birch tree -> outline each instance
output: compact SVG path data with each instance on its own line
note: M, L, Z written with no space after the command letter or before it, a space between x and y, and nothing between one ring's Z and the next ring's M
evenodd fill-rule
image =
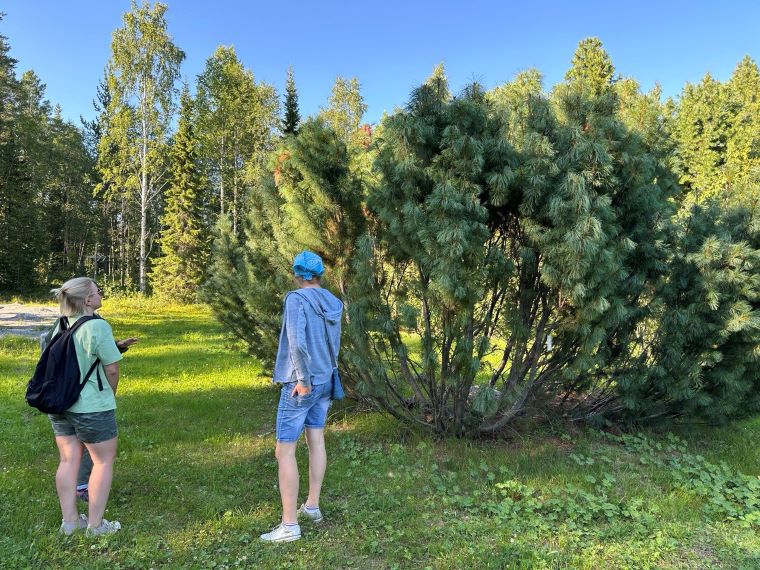
M196 113L196 129L201 145L201 157L205 165L206 174L213 185L215 199L208 205L221 215L230 214L236 232L240 218L242 199L250 188L250 181L257 178L264 164L267 153L273 149L275 132L279 125L279 104L276 92L272 86L262 82L256 82L252 72L243 66L232 47L220 46L207 61L204 70L197 78Z
M152 6L146 1L139 5L133 0L130 11L123 15L123 26L114 32L112 42L112 55L108 65L108 86L112 97L109 112L111 120L100 142L102 148L119 148L118 158L102 171L104 183L117 182L117 190L127 194L127 199L137 201L139 205L139 290L144 293L147 288L147 268L152 230L150 226L152 211L167 182L167 173L163 158L177 94L176 83L185 54L173 42L167 31L166 5L157 3Z

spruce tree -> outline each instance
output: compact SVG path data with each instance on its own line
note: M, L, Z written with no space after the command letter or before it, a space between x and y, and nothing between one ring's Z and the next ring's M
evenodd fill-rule
M37 283L37 264L41 257L39 243L44 236L40 230L38 210L37 189L31 182L25 136L22 126L23 111L20 107L23 96L22 88L15 75L16 60L9 56L10 46L5 36L0 35L0 289L27 292L34 289Z
M72 275L94 272L94 259L90 256L103 252L102 234L104 233L98 211L99 201L92 196L92 175L94 168L94 159L87 151L82 131L74 125L62 119L60 107L56 107L48 122L47 130L46 151L48 169L42 187L42 202L40 210L44 231L46 257L41 278L43 282L64 281Z
M132 169L123 129L124 116L114 103L109 79L110 71L106 69L97 89L97 98L93 102L98 117L86 126L88 144L94 145L93 150L96 157L95 196L102 201L101 218L108 228L103 237L108 245L100 250L108 259L108 273L112 283L124 290L131 288L138 280L138 270L139 232L135 231L139 224L140 214L135 197L137 190L137 181Z
M285 88L284 117L282 124L282 128L283 134L297 134L300 121L300 117L298 105L298 95L294 79L292 66L288 68Z
M196 300L196 291L203 278L209 253L207 247L208 239L204 231L203 216L201 209L203 186L199 169L197 151L198 143L192 127L193 103L186 85L180 99L180 112L177 131L174 135L169 156L171 181L166 192L166 203L161 221L162 231L160 236L161 256L155 259L152 274L152 288L160 295L182 302L188 303Z
M95 278L112 285L116 284L119 276L125 273L124 269L128 261L119 254L123 251L119 238L119 227L126 224L126 217L119 207L124 201L118 200L119 192L113 188L111 184L104 182L100 172L110 169L108 165L118 154L112 146L101 148L100 142L108 127L109 111L111 97L108 87L108 75L105 71L96 89L96 98L92 101L96 116L93 120L89 121L81 117L83 141L87 152L95 163L90 180L94 187L94 196L98 203L98 211L96 215L98 223L98 235L95 240L92 261L92 273Z

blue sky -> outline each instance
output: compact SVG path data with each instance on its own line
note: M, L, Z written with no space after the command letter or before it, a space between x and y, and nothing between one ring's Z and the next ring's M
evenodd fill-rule
M443 62L454 91L475 79L490 88L511 79L519 71L535 66L543 73L548 87L562 79L579 40L592 35L601 39L619 73L636 78L647 91L658 81L666 95L678 95L685 82L698 82L707 71L720 80L727 79L742 56L760 57L760 2L755 0L626 2L602 1L422 1L341 2L326 0L271 2L220 0L167 0L169 31L176 44L187 53L181 72L192 83L218 45L233 45L244 65L252 70L256 79L268 82L282 92L287 67L293 64L302 117L317 112L326 102L336 76L358 77L369 109L365 119L372 122L406 102L410 91L426 78L437 63ZM4 0L1 10L6 13L0 31L9 40L19 73L32 68L47 86L47 99L62 106L64 117L78 122L79 115L93 118L92 100L110 53L111 33L122 25L121 14L129 9L129 0Z

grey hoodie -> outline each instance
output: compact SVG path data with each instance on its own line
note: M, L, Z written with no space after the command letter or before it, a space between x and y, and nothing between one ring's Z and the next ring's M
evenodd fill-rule
M297 382L304 386L317 385L329 382L332 378L333 362L337 362L340 340L343 303L326 289L309 287L291 291L285 297L283 319L273 377L273 381L281 383ZM325 332L329 335L329 343ZM328 347L332 348L332 356Z

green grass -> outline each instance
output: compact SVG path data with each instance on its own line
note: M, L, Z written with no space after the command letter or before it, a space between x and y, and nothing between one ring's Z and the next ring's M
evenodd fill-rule
M729 519L723 511L710 509L711 498L720 499L747 480L708 477L712 465L725 461L727 472L757 476L760 468L760 417L721 428L679 428L677 441L657 432L626 443L590 430L564 432L559 422L504 440L437 440L400 426L380 414L359 410L353 402L343 402L332 408L326 438L330 458L323 496L324 524L303 524L304 539L285 545L260 545L258 536L279 521L279 504L274 456L274 419L277 395L258 363L229 341L204 307L166 306L137 298L108 301L103 312L119 337L138 336L140 340L123 361L117 415L120 431L119 453L107 518L121 520L124 531L98 540L56 534L60 518L54 484L57 455L48 420L24 404L24 387L38 355L34 339L0 338L0 530L0 568L147 568L152 567L281 568L760 568L760 541L757 523ZM698 453L705 457L693 473L708 483L679 485L679 477ZM305 448L301 445L302 490L306 485Z

